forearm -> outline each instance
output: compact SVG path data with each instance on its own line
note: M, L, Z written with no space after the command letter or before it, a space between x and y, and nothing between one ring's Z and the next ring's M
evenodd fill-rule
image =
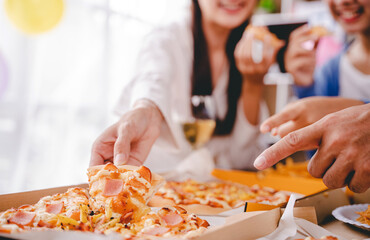
M148 119L153 122L152 123L157 125L160 126L164 120L164 118L160 110L156 104L152 101L147 99L141 99L134 103L133 109L145 109L145 110L148 114Z
M248 120L251 125L257 125L259 121L260 103L261 97L262 99L263 89L263 84L257 83L251 83L251 82L247 80L243 80L241 97L243 102L243 108L246 119Z

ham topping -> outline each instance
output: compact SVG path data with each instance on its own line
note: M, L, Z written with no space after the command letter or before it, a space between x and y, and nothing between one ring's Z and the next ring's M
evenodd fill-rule
M106 197L117 196L122 191L123 187L123 181L119 179L106 179L104 189L102 195Z
M61 213L62 210L64 206L64 203L62 202L58 202L60 203L51 204L47 204L46 207L46 212L54 214L58 214Z
M14 224L26 226L31 224L34 219L36 215L34 212L29 212L19 211L15 213L9 220L10 223L14 223Z
M148 235L157 236L162 235L166 233L170 230L169 228L158 226L160 227L152 228L150 229L145 231L144 234Z
M162 218L166 224L166 225L171 226L175 226L183 222L185 220L178 214L174 213L170 213L164 216L162 216Z

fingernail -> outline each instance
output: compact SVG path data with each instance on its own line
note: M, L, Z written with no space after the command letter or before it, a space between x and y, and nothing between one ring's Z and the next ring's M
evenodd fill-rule
M266 133L270 131L270 127L267 125L262 125L260 129L262 133Z
M262 155L260 155L254 162L254 167L255 167L260 170L264 169L266 164L266 158Z
M308 51L312 51L313 50L315 46L315 42L311 40L310 40L303 42L301 45L302 48Z
M276 136L278 132L278 129L276 127L271 130L271 135Z
M128 157L127 159L127 154L120 153L116 155L115 156L114 161L115 165L125 165L123 164L127 163Z

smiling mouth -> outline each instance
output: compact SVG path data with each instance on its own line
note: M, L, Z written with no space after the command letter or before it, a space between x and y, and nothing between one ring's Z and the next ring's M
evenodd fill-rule
M341 10L339 14L338 14L339 16L343 21L351 23L352 22L356 21L361 16L364 11L363 7L358 7L357 9L353 10Z
M231 11L232 12L240 10L244 6L244 2L232 3L226 2L222 2L218 5L222 8L228 11Z

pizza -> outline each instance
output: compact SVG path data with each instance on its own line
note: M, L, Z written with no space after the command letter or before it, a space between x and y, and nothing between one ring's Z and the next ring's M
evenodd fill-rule
M106 164L108 165L92 167L88 169L89 185L89 193L91 197L89 201L91 208L94 212L104 213L107 218L121 218L122 221L129 221L133 218L136 222L144 215L150 211L150 208L146 205L147 201L164 181L159 175L152 176L151 171L144 166L137 168L130 166L121 166L117 167L112 164Z
M320 38L321 37L327 36L331 34L330 33L325 27L321 26L313 26L310 31L310 33Z
M295 239L298 240L338 240L338 238L331 236L326 236L319 238L319 239L311 237L308 237L304 239Z
M34 229L55 228L63 230L81 230L83 231L90 230L91 225L87 222L88 206L88 194L86 189L80 188L71 188L65 193L48 196L41 198L35 205L24 205L16 209L14 208L5 211L0 214L0 232L5 233L11 233Z
M370 204L369 204L367 209L364 211L360 212L356 212L356 213L361 216L357 218L356 221L361 222L359 223L370 225Z
M15 233L36 230L52 229L57 230L70 230L92 232L103 234L118 233L122 235L123 239L150 239L160 237L172 237L189 238L197 236L206 230L209 223L193 214L188 214L186 210L180 207L164 207L156 211L146 205L150 198L164 181L159 175L154 174L146 167L121 166L117 167L109 162L109 164L92 167L88 169L89 185L89 191L82 188L70 188L67 192L41 198L36 204L22 206L17 209L13 208L0 213L0 233Z
M289 194L285 192L275 190L271 188L255 185L251 187L236 183L223 181L203 182L198 182L190 179L182 182L169 181L162 187L158 191L148 204L152 206L171 205L178 205L192 212L200 213L204 214L208 213L212 214L239 207L245 204L246 201L267 204L278 205L287 202L289 199Z
M287 157L289 158L286 158L285 163L281 162L277 163L275 167L271 167L261 171L256 172L258 178L261 179L265 178L266 176L273 175L289 176L294 177L315 179L309 173L307 169L308 167L308 162L310 161L298 162L294 162L294 161L291 157Z
M271 33L266 27L249 25L245 28L248 33L252 33L254 38L258 40L263 41L268 37L270 38L270 41L272 45L274 48L278 48L282 47L284 42L278 38L275 34Z

